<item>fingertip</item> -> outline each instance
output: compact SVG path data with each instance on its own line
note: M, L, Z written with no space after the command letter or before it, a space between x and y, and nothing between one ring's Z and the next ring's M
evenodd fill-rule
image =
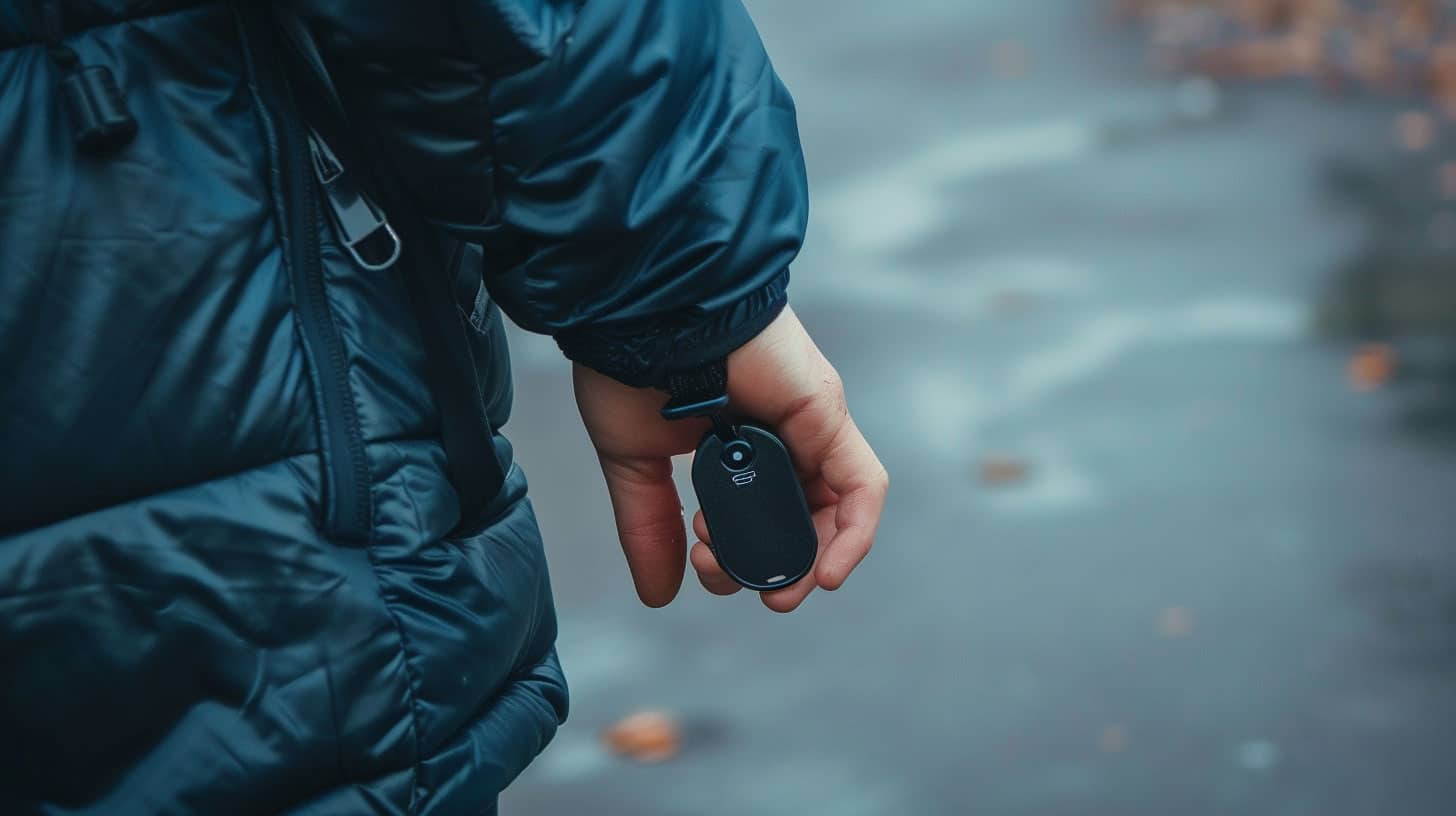
M705 542L699 540L693 544L689 552L689 562L696 571L701 574L717 574L726 575L721 568L710 548Z
M803 603L804 597L787 597L777 593L762 593L761 598L763 605L773 612L780 614L787 614L796 610Z
M722 597L734 595L742 589L740 585L730 579L715 580L700 574L699 581L705 590L711 594Z
M637 593L642 604L648 608L659 609L668 606L676 597L679 592L681 584L680 579L671 586L663 586L651 587L637 586Z
M703 588L710 593L719 596L730 596L743 588L722 570L708 546L701 540L693 545L689 555L689 560Z
M763 604L772 611L782 614L791 612L799 608L807 597L813 592L817 585L817 578L812 573L803 578L798 582L782 589L761 593L760 597Z
M821 562L815 569L814 578L819 587L828 591L836 591L841 588L848 578L848 571L838 569L833 565Z

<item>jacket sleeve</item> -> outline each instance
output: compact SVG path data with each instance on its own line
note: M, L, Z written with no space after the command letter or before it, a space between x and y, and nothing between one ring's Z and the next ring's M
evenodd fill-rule
M493 207L484 224L452 226L484 245L487 259L487 282L494 298L519 326L554 336L567 356L632 386L660 385L668 372L693 370L734 350L769 324L785 304L789 265L802 243L807 217L806 180L793 103L770 63L752 22L739 0L589 0L549 14L524 12L539 5L507 0L459 0L460 35L493 74L488 93L493 161Z

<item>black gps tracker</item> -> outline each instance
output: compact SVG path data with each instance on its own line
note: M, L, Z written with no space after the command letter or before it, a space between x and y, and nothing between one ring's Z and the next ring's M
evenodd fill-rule
M710 546L722 569L739 584L751 589L763 591L790 586L811 570L817 551L817 535L797 475L785 445L767 429L748 424L733 426L734 436L726 442L715 429L699 443L692 467L693 484L710 534Z
M812 569L818 550L817 534L789 450L773 432L756 424L732 424L721 414L726 405L726 365L720 362L719 368L685 383L681 378L672 383L673 400L661 412L668 420L707 415L713 422L713 429L698 443L692 469L693 484L709 533L709 545L720 566L733 580L747 588L764 592L793 585Z

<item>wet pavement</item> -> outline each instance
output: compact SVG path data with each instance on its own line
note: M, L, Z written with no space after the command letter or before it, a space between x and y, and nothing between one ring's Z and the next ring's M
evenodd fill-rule
M1149 72L1135 34L1110 26L1091 1L757 0L749 4L799 106L815 198L810 241L795 269L794 306L843 373L858 420L895 477L878 549L838 594L817 594L794 616L774 616L747 594L719 600L691 585L664 611L639 607L615 541L605 490L571 399L567 370L551 341L515 334L517 411L510 428L542 518L561 616L560 652L574 693L572 721L501 803L509 814L835 814L1447 814L1456 811L1456 399L1430 399L1456 378L1436 364L1428 386L1356 393L1345 379L1352 340L1319 331L1331 302L1359 299L1341 288L1378 228L1367 211L1332 191L1331 168L1389 152L1390 103L1332 104L1301 88L1230 92ZM642 707L673 711L686 729L682 754L663 765L636 765L603 752L599 730Z

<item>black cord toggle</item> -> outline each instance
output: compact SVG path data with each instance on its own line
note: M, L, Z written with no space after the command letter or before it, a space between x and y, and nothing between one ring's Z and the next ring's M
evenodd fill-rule
M76 128L76 139L78 147L87 154L97 156L109 155L130 144L138 130L137 122L130 114L123 94L110 70L104 66L81 66L61 81L62 92Z
M66 73L60 84L61 93L76 130L76 143L82 152L96 157L115 153L132 142L138 130L138 125L128 108L124 95L111 70L104 66L81 64L76 52L64 44L60 5L56 0L48 0L40 5L43 38L49 55L54 63Z

